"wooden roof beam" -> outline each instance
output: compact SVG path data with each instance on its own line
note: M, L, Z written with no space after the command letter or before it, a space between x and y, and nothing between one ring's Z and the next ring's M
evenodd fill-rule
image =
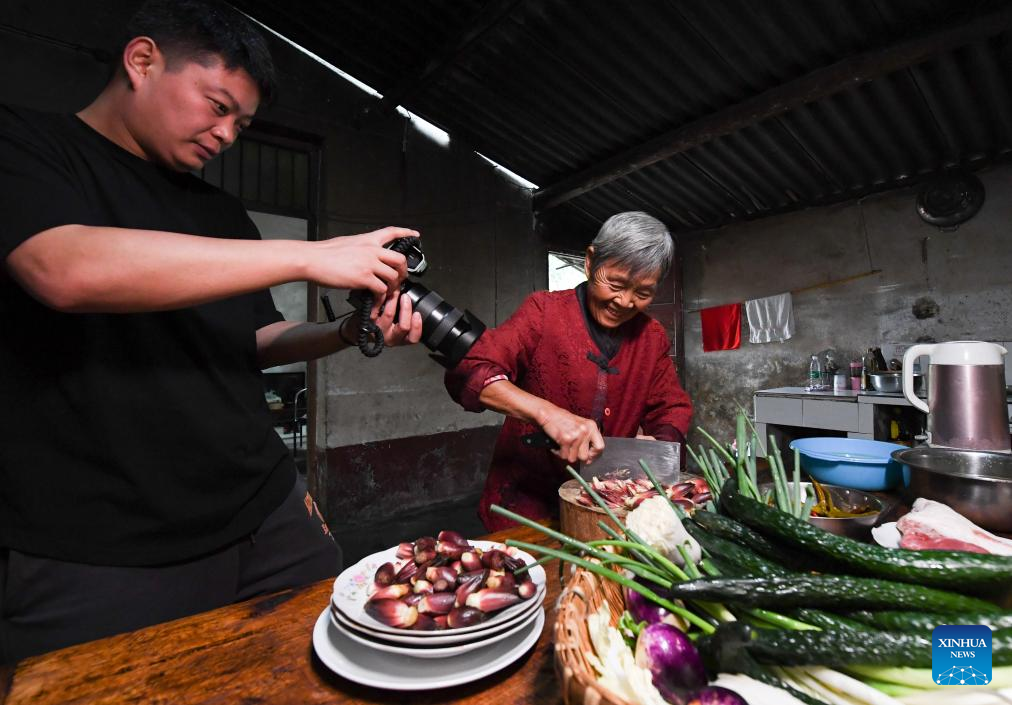
M748 126L787 112L804 104L814 102L882 76L919 64L936 55L1000 33L1012 27L1012 6L977 17L963 24L897 43L885 48L854 55L672 130L646 142L623 151L536 191L533 196L534 212L543 212L619 178L719 137L738 131Z

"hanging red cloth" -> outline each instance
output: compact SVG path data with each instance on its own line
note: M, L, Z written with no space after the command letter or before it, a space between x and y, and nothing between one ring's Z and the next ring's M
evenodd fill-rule
M700 311L702 327L703 352L723 350L739 349L741 340L741 302L722 306L707 308Z

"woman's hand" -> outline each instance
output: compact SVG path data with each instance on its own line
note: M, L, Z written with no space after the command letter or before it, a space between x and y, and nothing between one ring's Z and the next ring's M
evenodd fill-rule
M420 314L412 311L410 298L405 294L395 295L390 293L383 305L381 315L374 321L383 334L385 344L390 347L420 342L422 331L422 319ZM399 306L399 312L396 323L394 318Z
M535 419L546 434L559 444L559 449L554 452L560 457L570 463L578 461L589 465L603 450L605 446L603 438L595 422L589 419L574 414L559 407L553 405L539 411Z
M407 275L405 256L383 246L399 237L419 237L418 231L396 227L387 227L379 230L357 235L338 237L323 241L310 243L314 248L310 255L307 279L328 288L351 289L364 289L373 293L374 303L371 315L377 318L383 305L391 295L396 295Z

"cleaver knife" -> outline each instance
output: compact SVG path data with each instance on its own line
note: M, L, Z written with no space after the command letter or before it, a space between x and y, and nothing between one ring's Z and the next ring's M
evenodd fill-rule
M680 480L680 443L676 442L647 440L633 438L613 437L604 437L605 447L602 453L590 465L578 464L577 468L583 478L588 480L595 476L600 478L617 470L625 469L629 471L628 477L633 479L646 476L639 463L642 458L661 484L674 484ZM559 445L542 431L522 436L521 441L525 446L537 448L557 449Z

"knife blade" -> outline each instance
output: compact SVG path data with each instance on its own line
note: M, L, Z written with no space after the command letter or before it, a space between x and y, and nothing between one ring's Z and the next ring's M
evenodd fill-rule
M578 469L582 478L602 477L618 470L628 469L628 477L633 479L646 476L639 463L642 458L661 484L672 484L680 481L680 443L675 442L616 437L604 437L605 447L601 454L590 465L578 464ZM558 449L558 444L542 431L521 436L521 441L526 446L535 448Z

